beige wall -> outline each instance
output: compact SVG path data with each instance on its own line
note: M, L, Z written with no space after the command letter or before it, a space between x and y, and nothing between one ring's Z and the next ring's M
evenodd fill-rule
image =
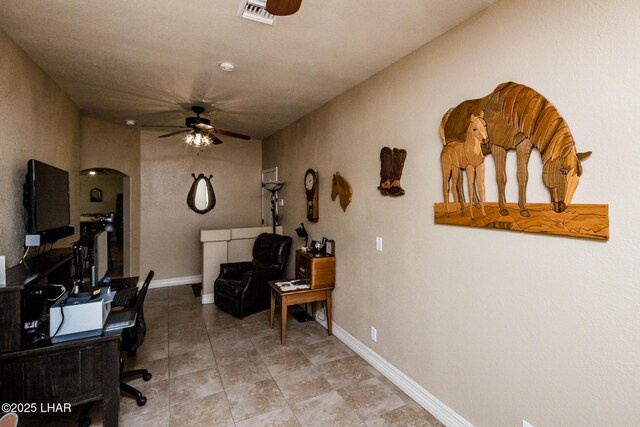
M640 226L636 216L640 203L633 197L640 154L638 115L640 108L640 44L637 37L640 7L637 1L600 2L550 1L502 1L263 142L263 168L277 166L287 184L280 193L286 202L281 212L286 234L295 235L294 229L304 217L303 173L311 166L320 172L320 222L306 225L312 238L335 238L337 254L337 285L334 295L334 321L409 376L468 421L477 426L520 426L524 418L535 426L640 425L640 336L638 264ZM438 125L444 112L461 101L486 95L499 83L511 80L529 85L551 100L567 120L580 151L593 150L592 158L584 162L584 174L573 203L609 203L611 238L605 243L573 239L433 225L433 203L442 201ZM380 149L385 146L406 148L408 152L402 183L407 195L396 200L379 195ZM338 170L353 185L353 201L345 214L330 198L330 178ZM550 200L541 182L539 154L532 153L528 201L537 202ZM508 164L508 200L517 201L514 154ZM494 167L488 157L488 200L497 200ZM384 237L384 252L375 252L375 236ZM369 340L370 325L378 329L378 343Z
M6 256L7 268L19 262L23 250L25 231L25 211L22 204L23 189L28 160L33 158L70 172L70 207L71 225L76 227L76 237L79 232L79 211L78 206L79 178L79 113L77 107L62 91L4 32L0 30L0 171L2 175L0 182L0 254ZM74 238L70 237L60 241L58 245L65 245Z
M82 116L80 121L81 135L81 170L93 168L108 168L116 170L126 175L128 179L124 178L123 198L125 214L129 211L129 217L124 220L124 235L129 234L130 240L124 244L124 256L126 260L124 272L125 275L132 275L147 274L140 267L140 132L138 128L104 121L88 117ZM126 196L130 193L130 197Z
M236 228L259 226L261 222L261 185L262 143L256 140L245 141L229 138L223 145L215 146L199 154L182 143L179 136L163 139L156 138L163 132L141 131L141 271L155 270L157 279L175 279L202 274L202 247L200 241L200 229ZM193 181L191 173L213 175L211 180L217 200L216 208L205 214L199 214L190 210L185 202Z

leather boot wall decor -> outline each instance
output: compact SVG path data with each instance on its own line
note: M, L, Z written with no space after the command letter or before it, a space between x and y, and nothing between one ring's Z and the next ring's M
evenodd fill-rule
M388 195L387 191L391 185L391 181L392 155L392 150L388 147L383 147L380 152L381 168L380 177L380 184L378 188L383 195Z
M405 190L401 187L400 182L405 161L407 155L407 151L403 149L384 147L380 151L381 167L381 176L380 185L378 188L381 194L395 197L405 195Z

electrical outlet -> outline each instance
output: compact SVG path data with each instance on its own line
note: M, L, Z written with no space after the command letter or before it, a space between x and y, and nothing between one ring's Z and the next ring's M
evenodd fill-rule
M522 427L534 427L533 425L524 420L522 420Z
M383 238L381 237L376 237L376 250L382 252L383 248Z
M371 339L373 342L377 342L377 330L372 325L371 330Z
M27 234L25 237L25 246L30 247L35 247L40 246L41 242L41 237L38 233L33 235Z

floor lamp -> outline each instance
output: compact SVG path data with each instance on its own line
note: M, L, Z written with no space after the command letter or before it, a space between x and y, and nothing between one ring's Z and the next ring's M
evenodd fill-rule
M263 188L271 193L271 199L270 197L271 205L272 222L273 230L274 235L276 231L276 226L278 221L277 206L278 198L276 193L286 183L283 181L268 181L262 183Z

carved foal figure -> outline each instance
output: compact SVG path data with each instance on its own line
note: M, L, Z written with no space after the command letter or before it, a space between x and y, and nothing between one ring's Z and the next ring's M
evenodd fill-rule
M461 169L465 169L467 173L469 194L472 199L476 182L480 200L480 207L482 215L486 217L484 208L485 196L484 173L484 156L481 144L488 144L488 135L483 111L479 116L471 114L464 141L449 141L443 147L440 158L443 178L443 191L446 215L448 213L449 191L452 190L456 207L460 214L463 214L462 204L459 206L460 196L457 185ZM469 203L469 207L471 219L475 219L473 212L473 203ZM446 142L443 137L443 144Z

